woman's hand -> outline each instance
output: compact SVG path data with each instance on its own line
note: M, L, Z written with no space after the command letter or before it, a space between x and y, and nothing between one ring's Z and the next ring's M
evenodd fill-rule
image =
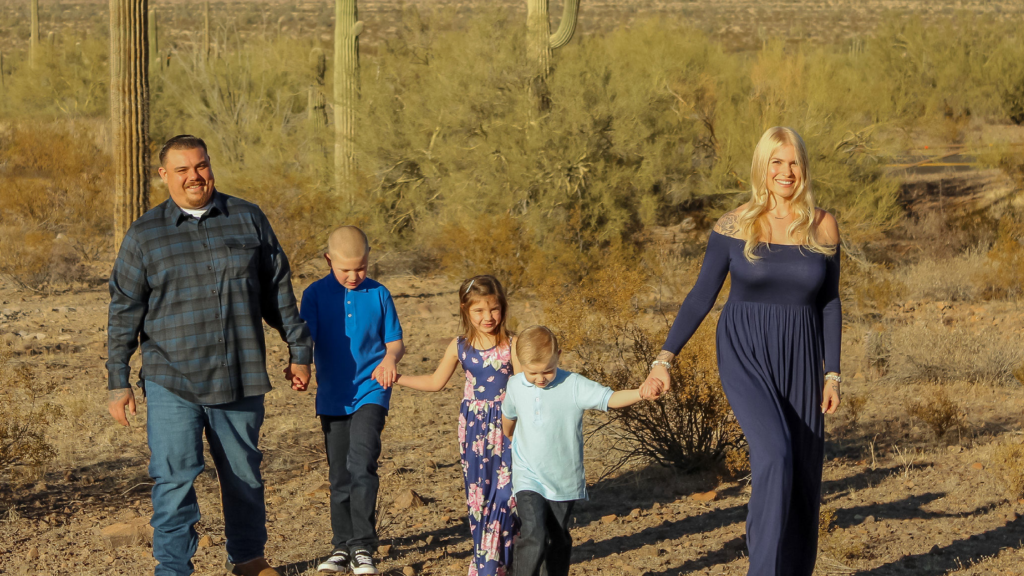
M840 383L833 380L826 380L823 391L823 401L821 405L822 414L834 414L839 407L841 402L840 395Z
M648 390L652 388L659 390L659 396L669 391L671 387L671 378L668 367L676 355L663 349L658 355L652 366L644 385Z

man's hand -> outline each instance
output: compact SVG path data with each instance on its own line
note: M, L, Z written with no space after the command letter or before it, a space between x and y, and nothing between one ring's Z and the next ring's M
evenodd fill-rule
M136 415L136 404L133 389L129 388L110 390L108 396L108 410L111 416L119 423L124 426L130 426L125 411L126 406L132 416Z
M296 364L292 363L284 370L285 378L291 382L291 389L298 391L306 391L310 382L311 376L310 366L307 364Z
M392 386L398 378L396 362L395 358L387 354L380 364L372 372L371 377L379 383L382 387L386 389Z

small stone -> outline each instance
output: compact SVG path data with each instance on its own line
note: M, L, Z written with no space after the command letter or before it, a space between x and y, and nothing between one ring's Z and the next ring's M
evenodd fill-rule
M107 545L114 548L139 544L150 541L152 537L152 529L145 519L137 519L127 523L116 523L108 526L100 530L100 535Z
M653 509L657 510L661 508L661 504L657 502L654 502L654 503L652 506Z
M25 560L28 562L33 562L39 559L40 555L38 547L33 547L28 550L25 556Z
M876 520L874 516L872 514L864 518L864 523L867 524L871 524L875 522Z
M716 491L710 491L703 493L697 493L692 495L691 499L701 502L710 502L716 500L718 495Z
M854 517L854 519L859 521L864 519L864 516L859 514L855 514Z
M444 523L448 523L451 519L452 518L448 515L444 515L443 517L442 515L441 521Z
M422 540L418 540L415 545L419 548L425 547L427 545L426 541Z
M416 576L416 570L411 566L405 566L402 570L402 572L403 576Z
M612 514L601 517L601 522L604 524L609 524L615 521L616 520L616 516L615 514Z
M425 541L426 545L430 545L435 541L435 537L432 535L426 537Z
M401 510L420 507L424 505L422 498L414 491L410 489L408 489L401 492L395 500L394 507Z
M392 545L380 545L377 550L381 557L385 557L389 556L392 549Z
M976 462L971 465L972 468L976 470L980 470L984 469L984 465L980 462Z
M199 539L198 544L198 548L207 548L213 546L213 541L209 535L204 535Z
M635 519L640 517L641 513L639 509L634 509L629 513L629 517Z

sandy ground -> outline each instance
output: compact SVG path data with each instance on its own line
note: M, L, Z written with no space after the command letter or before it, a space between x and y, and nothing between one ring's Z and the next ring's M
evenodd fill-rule
M902 411L908 397L928 395L929 387L901 387L871 382L857 372L843 394L866 398L855 424L847 413L829 421L823 503L836 512L835 531L823 541L818 574L1024 574L1024 503L1009 499L991 468L994 443L1021 437L1021 388L961 387L953 391L966 408L971 430L965 438L939 443ZM18 469L0 485L0 574L51 574L140 574L152 573L151 549L145 540L113 547L99 532L112 524L148 518L150 510L144 404L128 430L116 425L104 410L106 289L98 284L59 295L39 295L6 287L0 289L0 337L18 351L17 361L28 363L40 379L56 379L60 384L54 398L68 413L48 434L59 450L59 458L44 470ZM573 574L745 574L747 563L743 534L749 486L745 481L728 482L711 475L681 475L662 467L642 467L604 477L607 455L597 439L586 447L591 500L576 507L573 531L575 541ZM392 575L411 567L418 574L463 574L471 549L457 444L457 416L462 387L457 374L449 387L437 395L397 389L384 438L380 519L382 540L389 546L381 567ZM268 556L287 574L312 574L317 561L328 552L330 537L326 488L327 471L312 393L295 393L282 384L267 396L267 418L262 437L269 517ZM410 351L401 366L407 372L430 372L457 328L454 286L444 278L383 277L395 296ZM204 538L195 560L198 574L223 574L224 542L217 481L211 468L196 481L203 518L197 529ZM535 302L514 299L512 313L522 324L538 320ZM285 362L285 348L269 333L271 374L279 374ZM973 306L968 315L986 323L1011 314L1012 310ZM919 314L956 313L959 309L918 303ZM423 505L401 506L410 488L420 496ZM300 289L317 277L318 272L296 279ZM857 360L851 351L846 361L851 371ZM715 500L699 501L712 490Z

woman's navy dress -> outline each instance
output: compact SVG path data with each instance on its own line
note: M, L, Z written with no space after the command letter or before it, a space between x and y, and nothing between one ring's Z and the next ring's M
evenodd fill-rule
M727 274L731 274L731 291L719 319L716 339L718 365L723 388L749 444L752 482L746 529L750 561L749 576L812 575L816 558L821 477L823 461L823 416L820 408L825 371L839 372L842 322L839 294L839 252L828 257L796 245L761 244L755 252L761 259L750 263L743 254L745 241L712 232L698 279L680 309L663 348L677 355L714 305Z

